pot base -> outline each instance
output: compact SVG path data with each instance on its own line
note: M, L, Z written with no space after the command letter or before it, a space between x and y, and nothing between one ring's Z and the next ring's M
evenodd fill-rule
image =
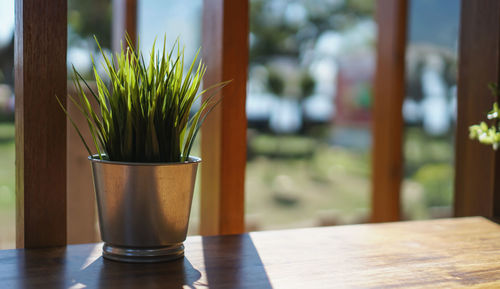
M184 256L184 248L183 243L180 243L168 246L162 247L148 248L126 247L115 246L104 242L103 251L103 257L110 260L123 262L138 263L149 263L164 262L173 260L181 258Z

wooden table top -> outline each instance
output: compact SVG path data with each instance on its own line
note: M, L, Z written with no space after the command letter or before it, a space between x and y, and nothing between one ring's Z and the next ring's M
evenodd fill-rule
M483 218L473 217L425 221L359 225L260 232L239 235L208 237L189 237L185 243L186 257L180 260L158 264L128 264L104 260L101 256L101 244L72 245L61 248L0 251L0 288L235 288L427 288L500 287L500 226Z

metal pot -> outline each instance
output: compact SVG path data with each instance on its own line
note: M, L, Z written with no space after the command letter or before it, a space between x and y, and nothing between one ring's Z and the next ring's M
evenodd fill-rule
M96 155L89 157L91 164L98 208L101 237L105 243L103 247L103 257L111 260L130 262L156 262L173 260L184 256L183 242L186 238L192 200L198 164L202 160L196 157L190 157L188 162L180 163L140 163L120 162L100 160Z

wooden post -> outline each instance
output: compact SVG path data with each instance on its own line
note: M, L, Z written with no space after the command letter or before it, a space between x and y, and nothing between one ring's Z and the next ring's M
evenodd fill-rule
M405 94L405 61L407 18L407 0L378 0L376 9L378 28L377 59L375 82L373 131L372 174L372 221L377 222L398 221L400 217L400 189L403 167L402 147L403 143L403 127L402 106Z
M455 175L455 201L454 206L455 216L466 216L479 215L487 217L499 217L500 185L500 155L490 147L469 139L468 127L486 119L486 113L490 110L495 99L487 87L489 83L500 83L500 1L492 0L477 1L473 0L463 0L461 10L458 93L457 106L456 160Z
M127 44L124 38L126 32L128 33L135 47L137 47L137 0L112 0L113 9L112 26L112 51L116 52L120 50L120 46L123 40L124 48Z
M240 0L205 0L203 15L203 59L206 63L208 68L204 82L205 88L220 81L233 80L222 92L223 100L207 119L202 130L202 175L200 229L201 235L244 233L244 183L246 160L246 130L247 126L245 108L248 58L248 1Z
M66 245L66 117L56 99L56 94L65 106L66 98L67 0L16 0L15 9L15 47L16 139L16 243L17 247L31 248L62 245Z

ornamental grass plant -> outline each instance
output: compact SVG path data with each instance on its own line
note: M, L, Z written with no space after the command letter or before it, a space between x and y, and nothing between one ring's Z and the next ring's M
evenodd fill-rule
M77 97L67 96L85 117L93 142L90 146L83 137L80 129L70 117L70 120L80 137L88 153L92 155L91 145L101 160L128 162L187 162L194 141L205 118L220 101L217 92L228 83L228 81L216 84L200 92L201 83L207 68L199 57L200 48L191 63L188 70L184 72L184 48L180 47L179 40L167 51L165 36L161 52L155 49L155 41L147 63L139 49L135 50L127 36L128 47L109 57L103 51L97 39L95 39L103 58L103 64L107 77L100 75L92 57L92 68L98 91L93 90L79 72L73 67L73 82L78 92ZM196 100L207 94L203 99L199 108L193 113L191 109ZM99 106L97 111L92 107L89 97L94 98ZM86 89L90 92L87 96Z

